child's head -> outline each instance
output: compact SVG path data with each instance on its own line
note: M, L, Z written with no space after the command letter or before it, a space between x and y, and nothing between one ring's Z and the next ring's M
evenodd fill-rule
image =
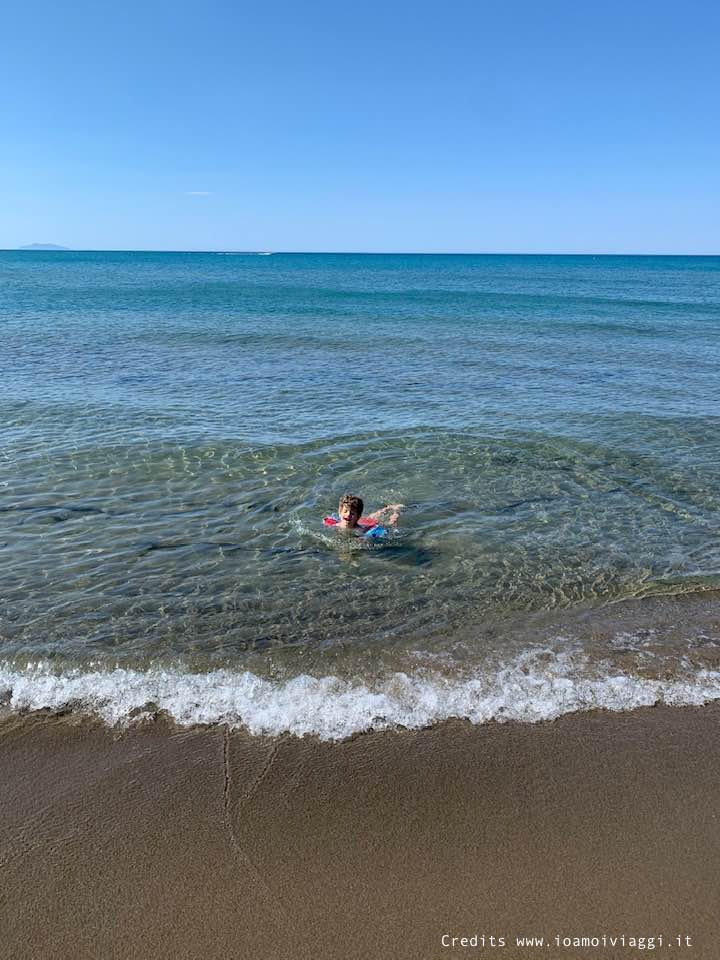
M338 514L342 522L348 526L355 527L362 514L364 506L363 500L359 497L345 493L339 500L338 510Z

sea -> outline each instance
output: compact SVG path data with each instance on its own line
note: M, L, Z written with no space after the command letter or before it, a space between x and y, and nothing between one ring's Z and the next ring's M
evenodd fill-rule
M226 724L257 735L308 734L335 741L368 730L423 727L447 719L533 722L588 709L627 710L646 704L700 704L720 697L720 257L186 253L0 251L0 710L23 713L40 710L126 725L165 715L179 725ZM366 511L402 502L399 521L384 539L369 540L322 525L345 492L363 497Z

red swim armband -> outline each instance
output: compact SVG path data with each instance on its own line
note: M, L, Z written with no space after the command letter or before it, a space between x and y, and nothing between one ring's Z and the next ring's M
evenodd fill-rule
M368 529L377 526L377 522L375 519L368 517L361 517L358 521L358 526ZM326 526L334 526L340 524L340 519L338 515L335 514L323 517L323 524Z

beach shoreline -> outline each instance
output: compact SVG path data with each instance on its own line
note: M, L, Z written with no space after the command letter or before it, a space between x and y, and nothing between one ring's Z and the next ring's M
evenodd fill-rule
M91 721L37 714L13 715L0 721L0 877L4 955L15 960L30 958L260 957L426 958L498 954L504 957L632 956L628 938L663 936L663 952L709 959L717 954L716 876L720 845L718 808L720 704L699 707L652 707L621 713L597 711L560 717L553 722L476 725L451 720L420 731L365 733L338 743L288 736L271 739L218 727L181 729L161 720L121 731ZM615 946L580 948L563 945L563 938L614 936ZM516 946L516 936L545 937L545 947Z

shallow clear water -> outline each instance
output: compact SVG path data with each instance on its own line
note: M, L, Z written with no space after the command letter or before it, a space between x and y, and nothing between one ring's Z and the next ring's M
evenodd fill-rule
M539 649L583 657L582 674L684 679L716 664L715 592L720 585L720 381L720 258L626 257L254 255L0 252L0 564L0 659L8 671L90 669L171 670L196 674L221 669L286 683L294 677L335 677L365 685L432 669L444 682L491 674ZM389 542L372 546L321 526L345 490L364 496L368 510L398 500L407 506Z

